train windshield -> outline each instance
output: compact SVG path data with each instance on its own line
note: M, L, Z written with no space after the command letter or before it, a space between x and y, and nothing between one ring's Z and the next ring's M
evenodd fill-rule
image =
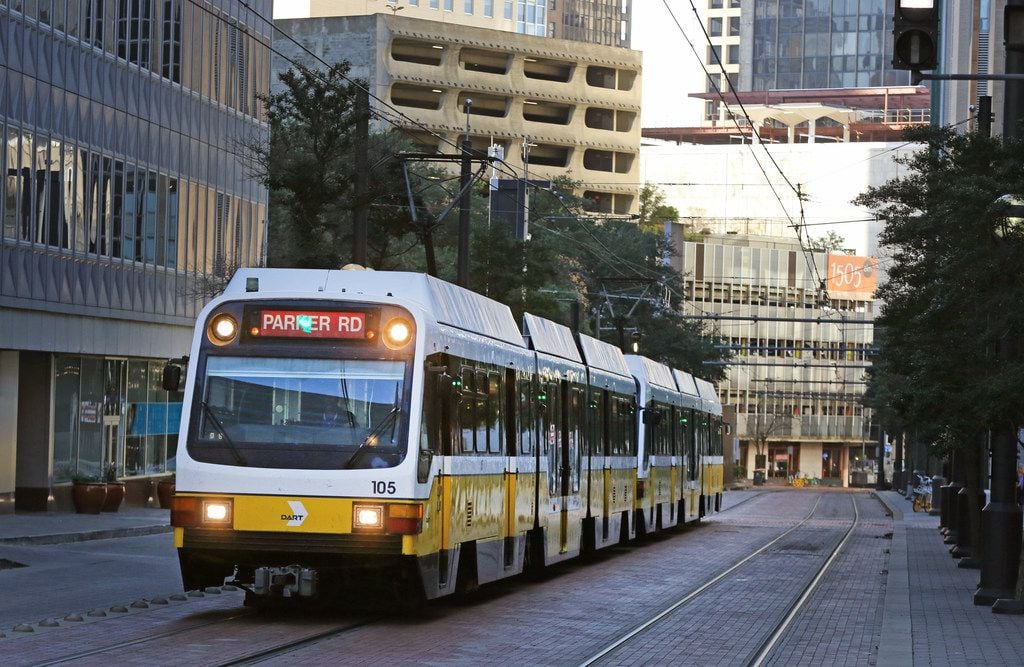
M196 436L188 448L193 458L206 462L255 467L322 469L386 468L397 465L406 455L400 435L406 432L407 412L404 407L407 365L403 361L319 359L293 359L211 356L207 358L206 371L193 412Z

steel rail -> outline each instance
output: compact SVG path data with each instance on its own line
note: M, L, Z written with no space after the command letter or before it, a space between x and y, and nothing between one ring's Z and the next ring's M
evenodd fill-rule
M800 522L776 537L727 569L684 596L655 616L646 621L580 664L580 667L586 667L593 664L602 658L623 645L639 634L657 623L704 592L724 579L735 571L802 526L810 520L820 503L823 496L819 494L814 505L805 517Z
M284 655L303 648L314 645L324 640L332 638L360 628L379 620L379 618L372 618L347 625L320 632L313 635L278 646L265 649L219 664L218 667L232 667L240 665L251 665Z
M253 611L244 611L244 612L211 621L207 620L182 628L148 635L88 650L39 663L35 663L35 667L47 667L53 665L62 664L119 649L146 643L157 640L184 634L198 630L205 629L212 625L230 622L244 617L253 615Z
M793 620L811 596L852 535L859 522L859 514L856 501L856 493L852 498L854 513L854 520L847 532L801 595L791 606L788 612L781 622L777 625L775 630L762 644L747 664L751 667L759 667L763 664L769 653L776 645Z

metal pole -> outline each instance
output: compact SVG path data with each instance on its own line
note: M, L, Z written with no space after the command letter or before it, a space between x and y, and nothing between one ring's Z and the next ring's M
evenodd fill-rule
M355 178L354 189L352 262L361 266L367 266L367 244L368 226L366 192L367 188L369 108L368 91L364 88L358 88L356 95Z
M465 288L469 288L470 220L470 197L469 186L471 175L471 144L469 134L469 116L472 103L472 99L466 99L464 103L464 110L466 114L466 133L461 145L460 187L461 191L459 217L457 256L457 284Z

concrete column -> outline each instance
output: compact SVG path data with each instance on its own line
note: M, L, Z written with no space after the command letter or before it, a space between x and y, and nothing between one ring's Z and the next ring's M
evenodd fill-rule
M0 355L0 514L14 512L16 460L17 445L19 356L18 351L2 351Z
M16 510L43 511L47 510L50 491L50 471L52 459L51 406L51 389L52 381L51 354L46 352L20 352L18 380L17 430L15 500Z
M787 127L787 142L791 144L795 142L795 125L789 124Z
M811 144L815 143L816 127L816 119L808 119L808 143Z

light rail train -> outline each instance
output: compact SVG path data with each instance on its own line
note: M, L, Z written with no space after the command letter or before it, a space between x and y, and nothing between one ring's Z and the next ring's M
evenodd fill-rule
M321 598L376 592L423 600L447 595L692 521L719 509L723 487L722 408L710 383L527 313L521 331L506 305L423 274L353 270L242 269L199 316L187 368L171 521L185 589L222 584L227 576L247 591L247 601L262 602L280 597ZM165 389L182 383L179 366L169 364L164 373Z

